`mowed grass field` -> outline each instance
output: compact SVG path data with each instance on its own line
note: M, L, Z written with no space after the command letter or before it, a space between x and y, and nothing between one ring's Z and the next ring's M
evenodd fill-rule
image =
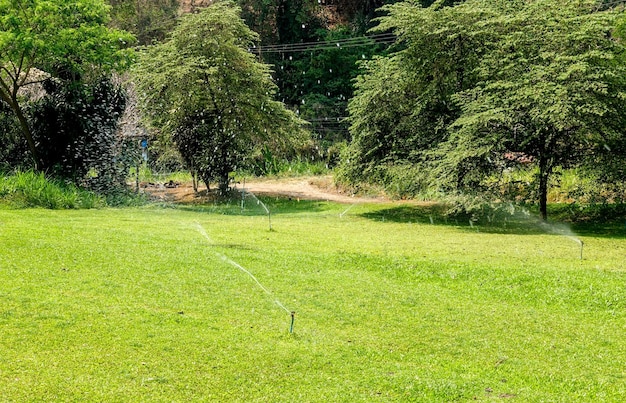
M585 251L580 260L580 245L571 238L526 227L488 228L448 223L392 205L342 205L329 203L265 200L272 213L272 232L267 218L257 206L241 213L239 207L150 207L69 211L0 209L0 401L264 401L348 402L395 401L491 401L620 402L626 400L626 238L619 228L609 235L579 228ZM290 310L296 312L292 334Z

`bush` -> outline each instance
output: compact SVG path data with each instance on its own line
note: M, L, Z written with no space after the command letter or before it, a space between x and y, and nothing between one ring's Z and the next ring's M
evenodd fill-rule
M85 209L102 207L106 205L105 200L100 196L93 192L81 189L74 185L46 178L44 174L31 171L22 172L18 171L11 175L0 176L0 204L15 208L38 207L53 209Z
M137 148L132 140L122 138L117 132L118 122L124 110L126 99L125 91L110 79L105 77L93 82L58 81L48 80L43 84L47 95L30 105L29 112L35 141L39 144L39 151L43 170L61 179L70 181L79 186L102 192L125 187L126 176L129 168L139 156L132 153Z

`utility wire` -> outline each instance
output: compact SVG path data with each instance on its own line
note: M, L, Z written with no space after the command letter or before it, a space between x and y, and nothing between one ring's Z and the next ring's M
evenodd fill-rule
M609 7L616 5L621 5L626 4L626 0L618 0L614 1L606 3L602 3L598 4L598 8L602 8Z
M396 36L391 33L384 33L375 35L335 40L296 43L262 46L254 47L247 49L252 53L258 54L269 53L286 53L297 52L316 51L338 49L344 48L369 46L379 44L393 44L396 40Z
M279 49L295 47L316 47L322 45L333 45L345 43L356 42L362 42L371 43L372 40L385 40L391 38L395 38L395 35L391 33L384 33L368 36L357 37L331 40L294 43L279 44L262 46L263 50L268 49Z
M397 38L393 33L382 33L382 34L334 40L319 41L311 42L293 43L270 45L262 46L264 45L255 46L248 49L251 53L257 54L268 53L285 53L328 50L355 47L361 47L379 44L384 44L389 45L395 43ZM598 4L598 9L603 8L608 8L614 6L626 4L626 0L617 0Z
M311 119L307 120L311 122L324 122L333 123L337 122L338 123L342 123L344 119L347 119L347 117L319 117Z

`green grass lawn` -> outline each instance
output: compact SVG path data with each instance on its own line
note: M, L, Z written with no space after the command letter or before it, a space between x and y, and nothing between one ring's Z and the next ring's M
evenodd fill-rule
M38 210L0 210L0 391L1 401L330 401L581 401L626 401L626 236L620 226L605 234L590 226L577 228L584 243L584 260L580 259L580 245L567 237L511 224L501 229L442 222L389 205L357 205L346 212L348 206L329 203L265 200L272 211L272 232L268 228L268 219L256 207L242 213L237 206L172 208L151 206L138 208L60 211ZM293 334L289 333L291 310L296 311Z

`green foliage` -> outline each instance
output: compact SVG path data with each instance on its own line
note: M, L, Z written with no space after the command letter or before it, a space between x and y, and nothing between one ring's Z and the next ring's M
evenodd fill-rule
M484 56L479 70L480 84L455 96L464 112L453 127L452 135L443 149L444 159L456 166L457 178L477 164L484 172L485 159L489 157L493 160L507 152L520 152L534 159L539 169L539 199L542 212L545 219L548 180L555 168L579 165L587 158L602 154L603 146L626 144L623 132L626 122L624 111L624 96L626 89L626 66L615 62L615 56L624 53L623 45L611 38L610 34L617 14L613 12L595 12L596 2L557 3L549 1L538 1L522 7L517 13L508 15L490 24L490 31L498 33L491 44L493 49ZM626 156L615 151L608 155L611 159Z
M626 227L626 203L582 204L575 203L565 204L566 203L552 205L550 211L551 216L557 221L573 223L574 229L596 234L604 234L612 232L618 235L623 234Z
M20 131L19 124L15 116L10 109L4 102L0 102L0 170L7 170L16 167L22 168L28 166L32 166L29 160L28 153L28 146Z
M16 73L32 74L31 68L37 68L49 74L84 75L95 65L107 71L122 69L128 66L131 54L126 48L134 40L127 32L106 28L109 21L109 10L103 0L3 0L0 4L0 44L2 62L8 65L1 78L12 83ZM30 82L29 77L22 77L19 84L26 85Z
M105 77L93 83L70 83L46 82L46 95L29 107L33 136L40 148L41 168L50 174L103 193L110 192L125 187L126 175L132 159L127 153L128 144L117 133L118 121L124 110L126 100L124 91Z
M192 178L189 172L183 171L159 171L151 169L150 165L146 164L141 164L139 167L139 181L142 182L156 183L179 182L177 183L186 182L191 182ZM137 167L131 167L129 177L130 179L135 180L137 176Z
M348 100L352 97L354 89L354 80L360 71L359 62L370 58L374 55L383 53L387 47L372 40L366 41L360 40L364 32L347 25L341 25L331 28L317 30L314 38L308 39L308 51L290 52L288 46L286 52L262 53L264 59L275 65L274 75L278 86L278 98L298 112L301 117L311 122L311 130L315 135L315 146L307 156L319 160L330 160L331 166L336 163L331 156L333 148L338 144L348 140L348 124L345 119ZM362 42L358 47L350 41L354 39ZM315 45L316 41L321 41L320 45Z
M133 33L137 37L137 42L141 45L148 45L156 41L163 41L167 35L175 26L179 11L180 5L180 1L176 0L107 0L111 7L111 25L117 28Z
M354 91L353 81L359 72L358 62L384 52L387 47L372 40L368 42L362 41L376 7L384 2L343 1L338 4L286 0L281 2L269 1L246 1L244 7L246 20L255 31L260 33L260 46L285 44L284 49L276 46L264 50L263 46L255 48L264 61L274 66L273 76L278 87L277 98L312 124L310 130L314 134L315 146L303 151L300 156L328 162L333 167L337 162L333 155L336 145L348 140L348 125L345 121L347 103ZM259 16L265 16L261 28L258 24ZM270 33L267 27L273 27Z
M425 9L409 2L386 7L389 15L381 19L379 30L392 29L405 47L389 57L371 62L366 73L358 79L356 97L350 102L351 128L354 139L340 179L350 182L360 179L376 179L374 174L379 166L414 164L424 173L415 179L446 193L493 193L487 178L514 167L523 159L537 167L536 196L545 220L549 180L555 169L588 165L614 172L626 156L625 115L626 65L617 59L625 53L623 43L610 36L619 12L613 10L599 11L595 1L568 1L540 0L528 2L498 2L472 0L452 7L444 7L439 2ZM604 177L616 179L620 176L612 174ZM598 160L612 163L597 165Z
M74 185L57 180L46 178L44 174L31 171L18 171L9 175L0 175L0 204L13 208L40 207L51 209L86 209L102 207L106 204L104 199L96 193L79 188Z
M132 51L127 47L135 40L131 35L123 31L107 28L109 7L101 0L0 0L0 88L0 101L6 104L17 119L23 138L27 142L31 156L37 166L41 165L38 148L33 138L31 128L24 111L29 97L23 93L36 91L36 84L47 78L77 81L85 77L102 75L112 71L125 69L132 60Z
M282 104L271 99L275 89L267 65L257 62L247 49L258 36L240 20L240 9L229 2L219 2L196 14L184 15L169 41L148 48L142 53L134 73L143 108L152 125L159 128L165 136L171 136L188 168L207 184L214 180L219 181L221 192L227 191L229 173L246 164L246 159L253 153L255 145L267 147L276 153L286 153L302 138L301 121Z
M398 36L399 46L391 56L377 58L363 63L364 73L357 78L355 97L349 101L351 142L348 159L344 159L339 180L353 183L357 180L376 180L377 166L416 164L422 162L424 153L438 146L448 135L447 128L458 116L460 111L451 98L454 93L470 87L475 81L473 70L478 62L485 38L485 33L480 31L468 33L464 24L481 21L490 15L485 10L471 8L465 13L458 11L464 6L440 8L436 5L429 8L422 8L419 4L406 2L386 7L389 15L381 19L376 31L383 32L391 30Z
M414 164L400 161L376 164L370 164L365 168L368 172L363 172L362 155L357 154L354 147L346 147L341 154L341 163L334 170L336 183L341 186L349 188L358 193L364 192L368 193L372 187L394 198L425 198L436 199L441 196L434 191L429 193L427 189L426 176L420 167Z
M270 154L264 153L254 159L254 165L249 174L256 176L272 176L281 177L304 176L313 176L329 174L330 170L324 162L316 161L312 161L306 158L298 157L294 157L287 159L279 159ZM245 170L241 173L246 174Z

